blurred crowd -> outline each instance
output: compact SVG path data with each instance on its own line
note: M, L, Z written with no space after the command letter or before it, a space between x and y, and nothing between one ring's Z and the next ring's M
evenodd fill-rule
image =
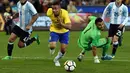
M77 10L75 10L75 6L102 6L106 5L111 2L116 0L61 0L61 4L62 8L66 9L67 11L67 8L69 12L70 11L71 13L72 11L69 10L73 10L74 13L75 12L77 12ZM39 13L45 13L47 10L51 5L51 2L54 0L27 0L30 1L32 3ZM15 8L16 3L20 0L0 0L0 12L5 12L6 7L10 6L11 8ZM124 0L124 3L128 5L130 5L130 0ZM14 11L17 9L13 9Z
M15 13L17 13L17 6L16 6L18 1L20 0L0 0L0 30L4 28L4 31L5 29L7 35L10 34L11 30L11 27L10 27L12 24L12 18ZM61 6L64 10L65 9L70 13L76 13L81 11L79 10L78 9L77 11L76 6L105 6L109 3L114 1L116 0L60 0L61 2ZM38 12L39 13L46 13L47 9L52 6L51 5L51 4L53 0L27 0L30 1L32 3ZM123 0L126 5L130 5L130 0ZM14 19L13 20L14 22Z

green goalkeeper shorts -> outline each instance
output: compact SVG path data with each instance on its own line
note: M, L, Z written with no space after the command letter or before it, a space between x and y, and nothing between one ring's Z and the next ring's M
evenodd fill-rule
M98 40L96 47L99 48L105 48L103 47L108 48L110 47L110 42L111 44L110 39L106 38L102 38ZM82 45L80 40L78 40L78 43L79 47L85 50L89 50L88 51L92 50L92 44L90 43L83 45Z

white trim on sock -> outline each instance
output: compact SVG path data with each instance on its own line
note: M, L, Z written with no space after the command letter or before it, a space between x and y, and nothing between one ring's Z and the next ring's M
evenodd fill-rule
M113 42L113 45L118 45L118 40L117 42Z
M15 43L9 42L8 43L8 44L13 45Z

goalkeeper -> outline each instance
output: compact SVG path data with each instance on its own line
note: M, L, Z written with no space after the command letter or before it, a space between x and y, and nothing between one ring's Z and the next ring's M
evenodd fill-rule
M84 55L86 51L88 51L92 50L92 51L94 58L94 63L100 63L100 62L97 55L96 50L98 48L103 48L102 56L101 59L104 60L110 60L113 58L105 53L107 52L107 51L109 47L111 42L110 39L106 38L100 38L101 32L104 28L104 23L102 19L101 18L97 18L93 16L89 16L86 20L88 21L89 19L89 22L87 26L82 32L78 40L78 44L80 48L81 46L82 50L77 59L80 61L82 60Z

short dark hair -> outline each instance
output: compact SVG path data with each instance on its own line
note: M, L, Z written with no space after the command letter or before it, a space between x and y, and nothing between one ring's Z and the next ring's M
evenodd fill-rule
M98 22L102 22L103 20L103 19L99 17L100 18L96 18L95 23L96 25Z
M52 5L60 5L60 0L53 0Z

